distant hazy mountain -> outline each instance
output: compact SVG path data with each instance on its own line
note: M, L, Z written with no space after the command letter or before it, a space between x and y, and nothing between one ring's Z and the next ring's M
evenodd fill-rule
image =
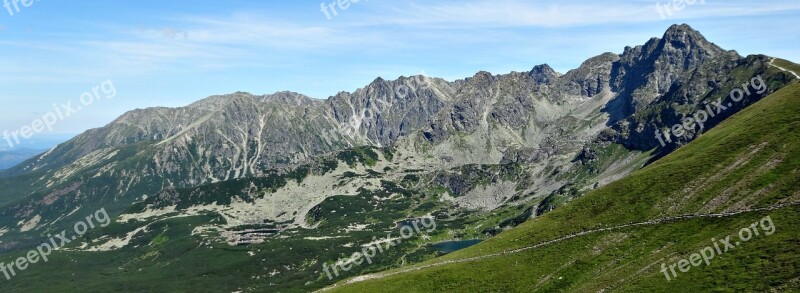
M44 153L47 150L21 149L16 150L0 151L0 170L10 168L20 163L37 155Z
M8 141L0 141L0 151L5 151L26 149L35 150L47 150L52 148L75 137L75 134L37 134L27 139L22 139L20 144L16 144L11 146L8 145Z

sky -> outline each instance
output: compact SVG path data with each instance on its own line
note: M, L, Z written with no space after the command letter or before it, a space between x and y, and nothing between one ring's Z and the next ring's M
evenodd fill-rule
M800 1L686 0L694 4L675 5L674 1L607 1L464 0L416 1L348 0L302 1L187 0L183 1L149 0L126 1L72 0L0 0L9 4L0 8L0 132L13 133L24 129L29 136L68 135L103 126L129 110L159 106L180 107L212 95L244 91L259 95L289 90L321 99L365 86L379 76L387 79L420 74L453 80L469 77L482 70L496 74L530 70L533 66L546 63L562 73L579 66L585 59L606 52L621 53L625 46L641 45L652 37L660 37L672 23L688 23L722 48L736 50L741 54L765 54L800 62ZM1 142L0 150L19 144Z

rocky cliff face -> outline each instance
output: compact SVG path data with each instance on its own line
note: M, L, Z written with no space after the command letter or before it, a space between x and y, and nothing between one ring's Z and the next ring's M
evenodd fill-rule
M705 123L705 128L710 128L741 109L773 92L791 80L787 73L771 70L768 57L762 55L743 58L734 51L726 51L708 41L699 33L687 25L673 25L661 39L653 38L644 45L633 48L627 46L619 61L613 63L611 89L618 93L617 98L608 105L608 111L611 115L610 139L630 148L644 150L661 147L654 134L656 130L662 130L682 122L684 118L718 99L725 99L730 92L760 74L769 85L766 92L746 96L744 101L731 105L732 110L723 111ZM663 149L670 150L696 137L701 131L693 131Z
M418 75L410 77L401 77L397 80L389 81L379 78L366 87L357 90L353 93L342 92L332 97L325 103L326 111L330 119L343 127L344 132L351 136L362 137L371 145L384 146L391 146L399 138L407 135L427 125L431 117L438 113L452 97L456 90L457 84L452 84L440 79Z

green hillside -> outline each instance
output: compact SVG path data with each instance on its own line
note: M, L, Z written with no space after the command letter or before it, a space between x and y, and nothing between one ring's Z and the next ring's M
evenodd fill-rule
M775 58L773 62L776 65L791 71L797 74L800 74L800 65L797 64L787 60L778 58Z
M587 291L595 292L603 290L647 292L681 289L688 292L697 290L727 292L785 290L800 288L800 229L799 206L792 204L800 201L800 131L800 83L786 87L735 115L690 144L623 179L588 194L565 206L473 247L421 264L362 278L371 280L360 282L347 281L339 284L333 291L356 292L410 292L455 290L478 291ZM709 264L693 267L668 281L661 269L691 255L729 235L741 245L712 259ZM739 241L738 231L767 216L774 222L775 232L770 235L761 234L746 242ZM683 215L703 215L724 214L720 215L676 217ZM616 228L631 223L642 224ZM539 245L529 249L513 250Z

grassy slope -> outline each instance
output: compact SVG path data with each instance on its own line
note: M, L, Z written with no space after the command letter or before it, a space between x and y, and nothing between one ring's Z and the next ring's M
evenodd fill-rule
M462 263L439 266L335 288L342 291L436 291L457 289L527 291L532 289L594 291L605 288L620 289L624 291L663 291L676 288L728 291L799 288L800 238L798 208L791 207L775 211L750 213L722 219L698 219L591 234L519 253ZM592 192L564 207L522 225L481 244L430 262L477 256L532 245L581 231L684 214L710 213L769 206L778 203L800 201L800 150L797 146L800 142L800 84L794 84L781 90L735 115L687 146L624 179ZM777 232L771 236L759 237L715 259L709 267L696 267L669 283L659 271L662 262L669 264L710 244L712 239L734 234L765 215L773 217Z
M800 65L797 64L787 60L783 59L776 58L774 61L775 66L776 65L792 71L798 74L800 74Z

